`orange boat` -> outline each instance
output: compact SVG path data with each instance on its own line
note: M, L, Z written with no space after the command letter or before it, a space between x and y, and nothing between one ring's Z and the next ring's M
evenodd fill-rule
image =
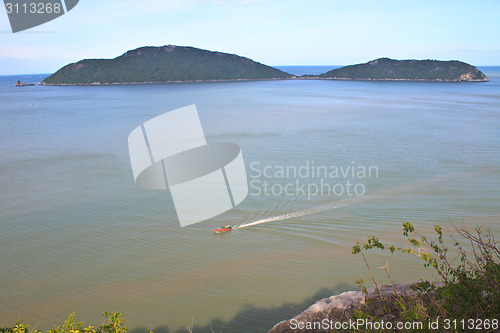
M212 232L219 233L225 232L233 230L231 226L229 225L221 227L220 227L216 229L212 230L214 231Z

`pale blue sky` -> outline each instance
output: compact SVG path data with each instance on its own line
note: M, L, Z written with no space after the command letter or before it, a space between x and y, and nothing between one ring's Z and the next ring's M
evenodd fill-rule
M14 35L11 31L5 9L0 8L0 74L51 73L68 63L87 58L110 58L118 56L128 50L143 46L159 46L167 44L190 46L242 55L269 65L343 65L364 62L381 57L423 59L460 60L479 66L500 64L500 0L451 0L387 1L283 0L80 0L79 4L66 15L38 27Z

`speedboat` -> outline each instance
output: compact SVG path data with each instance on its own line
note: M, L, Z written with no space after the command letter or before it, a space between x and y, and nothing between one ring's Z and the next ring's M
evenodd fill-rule
M213 230L213 232L218 233L226 232L229 231L233 230L231 226L229 225L225 226L223 226Z

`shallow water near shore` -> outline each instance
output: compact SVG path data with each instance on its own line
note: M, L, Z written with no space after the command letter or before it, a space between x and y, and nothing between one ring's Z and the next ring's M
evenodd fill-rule
M101 312L122 311L130 330L183 331L192 323L200 327L194 332L216 331L230 332L267 331L277 322L304 310L314 299L355 288L354 283L361 275L368 281L363 260L351 254L352 244L373 234L390 241L400 239L401 223L411 220L418 228L429 232L435 223L452 232L452 225L487 225L499 239L500 235L500 67L480 68L491 81L482 83L380 82L307 80L189 83L71 87L12 87L17 80L36 83L46 76L0 76L0 276L0 327L11 325L18 319L44 330L61 323L72 312L88 323L101 323ZM136 188L130 166L127 143L128 134L143 122L168 111L195 103L208 141L231 141L241 146L250 185L248 198L233 210L204 222L180 229L169 192ZM375 252L368 257L376 268L388 261L394 281L402 282L435 277L415 259ZM270 221L216 236L210 231L219 225L249 223L265 219ZM286 66L294 74L314 73L324 68ZM343 176L321 173L321 168L357 171ZM306 176L280 176L280 168L299 171L301 167ZM364 168L375 167L370 176L357 173ZM320 177L312 176L314 167L319 167ZM376 273L383 283L385 272Z

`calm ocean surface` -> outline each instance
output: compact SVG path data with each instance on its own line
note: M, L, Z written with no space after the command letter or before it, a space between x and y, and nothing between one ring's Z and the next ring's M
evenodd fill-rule
M451 231L454 225L486 225L500 239L500 67L483 67L491 82L479 83L380 82L300 80L63 87L13 87L15 81L38 82L47 75L0 76L0 327L11 325L18 319L44 330L59 324L73 311L85 322L100 324L102 311L122 311L129 328L142 331L174 332L194 323L197 332L209 332L211 323L216 332L261 332L305 309L315 299L355 288L354 281L361 277L370 281L362 258L351 255L352 244L374 234L388 241L400 241L401 222L412 221L418 229L429 231L436 222ZM170 193L136 188L129 163L127 140L129 133L143 122L165 112L191 104L197 107L208 141L230 141L241 146L251 187L247 199L238 207L218 217L184 228L179 227ZM367 257L374 268L389 262L392 278L399 282L435 277L432 271L424 269L417 259L374 252ZM289 217L216 236L210 231L218 225L250 222L289 213ZM377 173L312 176L313 166L350 170L374 167ZM323 185L337 185L337 193L300 192L300 185ZM321 73L326 67L282 67L293 74ZM310 173L296 176L279 174L279 169L298 170ZM347 180L365 195L347 195ZM384 272L375 272L381 283L387 283ZM291 195L278 192L290 183Z

